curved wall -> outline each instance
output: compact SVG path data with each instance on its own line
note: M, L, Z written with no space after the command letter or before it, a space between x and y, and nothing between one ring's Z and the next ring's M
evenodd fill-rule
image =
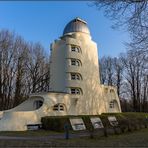
M98 100L96 99L100 97L94 95L98 92L98 87L100 83L99 73L98 58L97 46L96 43L91 40L91 36L84 34L86 33L75 32L61 38L61 40L56 40L51 46L52 53L51 54L51 81L50 83L51 89L49 90L54 91L60 91L69 93L73 93L73 90L70 89L81 89L83 93L77 94L72 94L71 97L74 98L80 98L76 105L78 110L78 114L92 114L98 110L98 105L96 108L96 102L93 100ZM76 73L81 75L82 79L83 80L75 80L71 79L70 74L72 73ZM79 61L80 64L76 65L72 65L71 59L75 59L75 60ZM79 48L79 52L75 51L71 51L73 46L75 46Z

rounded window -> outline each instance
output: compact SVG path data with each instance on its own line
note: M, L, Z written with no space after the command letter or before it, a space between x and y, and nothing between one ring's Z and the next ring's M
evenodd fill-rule
M82 78L81 74L77 73L70 73L71 80L82 80Z
M61 103L57 103L59 104L55 104L53 107L53 110L56 111L65 111L65 105Z
M73 94L81 95L82 93L82 89L80 88L70 88L70 93Z
M80 47L75 45L71 45L71 51L74 52L80 53L81 51Z
M76 59L70 59L70 64L73 66L82 66L82 64L80 60Z
M38 109L43 105L43 101L41 100L38 100L34 101L34 105L33 103L34 109Z
M110 101L109 106L110 108L114 108L114 101Z

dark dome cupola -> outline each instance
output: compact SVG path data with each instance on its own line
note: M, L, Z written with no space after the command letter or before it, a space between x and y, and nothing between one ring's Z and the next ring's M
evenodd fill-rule
M64 29L63 34L64 35L68 33L76 32L80 32L88 34L90 34L90 32L87 25L87 24L88 23L83 20L77 17L77 18L74 19L68 23Z

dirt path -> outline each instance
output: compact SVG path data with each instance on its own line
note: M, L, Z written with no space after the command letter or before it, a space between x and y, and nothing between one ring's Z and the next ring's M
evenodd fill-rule
M58 133L60 134L56 134L45 136L0 136L0 140L39 140L54 139L65 139L65 133ZM70 133L69 136L69 138L72 138L85 137L89 136L89 133L85 132L86 133L77 133L73 134L75 133Z

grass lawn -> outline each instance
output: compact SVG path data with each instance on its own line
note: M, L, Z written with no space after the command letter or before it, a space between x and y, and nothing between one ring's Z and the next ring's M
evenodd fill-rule
M80 137L67 140L63 139L49 139L49 138L34 140L10 140L6 139L4 140L0 140L0 147L148 147L148 129L141 129L143 130L135 131L130 133L126 133L121 135L112 135L106 138L107 137L96 137L93 139L88 138L90 137ZM0 132L1 137L5 133L5 135L14 136L20 136L27 137L28 135L31 136L47 136L49 133L51 136L52 132L40 131L41 132L34 131L36 132L30 131L29 132ZM53 134L56 134L54 131Z
M59 132L51 131L41 130L37 130L31 131L32 130L28 131L19 131L11 132L7 131L5 132L1 131L0 134L0 136L24 136L22 137L26 136L24 137L31 136L37 136L35 137L40 136L48 136L50 134L51 135L52 134L56 135L54 134L59 134Z

